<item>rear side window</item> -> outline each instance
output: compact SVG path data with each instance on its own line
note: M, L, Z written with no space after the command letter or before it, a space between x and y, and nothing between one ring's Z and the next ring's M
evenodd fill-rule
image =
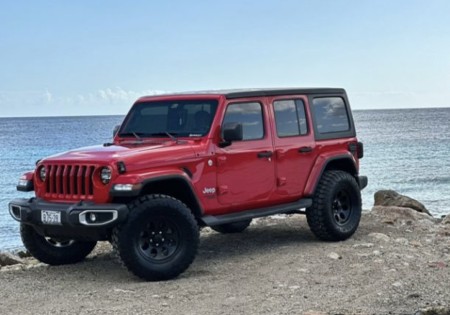
M308 131L306 120L305 109L304 104L302 100L280 100L273 103L276 123L277 134L279 138L293 136L306 135Z
M313 98L313 110L316 123L317 131L321 134L333 133L337 132L350 131L350 124L348 115L346 107L344 101L341 97L322 97L318 98Z
M264 129L262 109L261 104L254 102L250 103L237 103L229 105L226 111L224 120L223 125L227 123L241 123L243 127L243 140L251 140L262 139L264 136Z

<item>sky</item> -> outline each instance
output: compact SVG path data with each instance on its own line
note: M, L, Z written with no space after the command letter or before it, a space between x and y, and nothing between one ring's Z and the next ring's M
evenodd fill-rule
M341 87L346 89L353 109L415 108L420 107L450 107L450 0L395 0L296 0L158 1L70 1L44 0L38 1L0 0L0 117L125 114L138 96L162 93L214 89L274 87Z

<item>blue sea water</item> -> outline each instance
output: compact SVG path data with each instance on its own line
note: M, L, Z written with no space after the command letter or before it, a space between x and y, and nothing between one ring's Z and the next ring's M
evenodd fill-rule
M373 204L373 194L380 189L392 189L421 201L436 216L450 213L450 107L441 109L419 109L354 111L354 117L359 139L365 143L365 156L361 161L361 174L369 176L369 185L362 193L364 209L370 209ZM0 118L0 251L16 249L22 246L18 231L18 223L9 216L7 205L12 198L30 197L34 194L17 192L15 188L19 175L34 168L35 161L43 157L74 148L102 143L110 141L113 127L121 122L124 116L96 116L94 117L51 117L29 118Z

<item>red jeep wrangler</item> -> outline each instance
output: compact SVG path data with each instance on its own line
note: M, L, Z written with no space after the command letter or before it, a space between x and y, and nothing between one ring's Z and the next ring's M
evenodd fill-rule
M367 184L367 177L359 175L359 160L363 155L363 147L356 137L354 124L345 90L324 88L306 89L301 88L202 92L143 97L135 103L121 125L115 129L113 142L58 154L38 161L35 171L23 174L17 187L19 191L35 191L35 198L13 200L9 205L10 215L21 223L21 237L26 248L38 260L53 265L74 263L82 260L92 251L97 241L106 240L111 242L125 266L137 276L147 280L171 279L185 271L195 258L199 242L199 227L208 226L221 233L241 232L248 227L252 219L282 213L305 213L312 232L321 240L338 241L348 239L357 229L361 214L361 191Z

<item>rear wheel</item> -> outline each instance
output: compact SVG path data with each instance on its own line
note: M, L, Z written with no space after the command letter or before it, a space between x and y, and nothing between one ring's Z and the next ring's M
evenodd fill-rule
M313 198L313 205L306 210L307 220L312 232L320 239L327 241L339 241L344 240L353 235L359 225L362 209L360 191L359 187L354 177L348 173L343 171L326 171L323 175L319 183Z
M153 281L172 279L186 270L193 261L197 251L199 240L199 230L195 219L188 207L180 201L171 197L163 195L149 195L141 198L130 205L130 212L127 222L113 230L113 245L120 259L127 269L137 276L146 280Z
M250 224L252 220L250 219L231 223L213 226L211 226L211 229L220 233L226 234L233 233L239 233L245 230Z
M24 246L31 254L35 258L44 263L51 265L60 265L76 263L82 261L94 248L96 244L96 241L85 242L68 239L50 237L39 235L31 225L21 224L20 229L21 236Z

